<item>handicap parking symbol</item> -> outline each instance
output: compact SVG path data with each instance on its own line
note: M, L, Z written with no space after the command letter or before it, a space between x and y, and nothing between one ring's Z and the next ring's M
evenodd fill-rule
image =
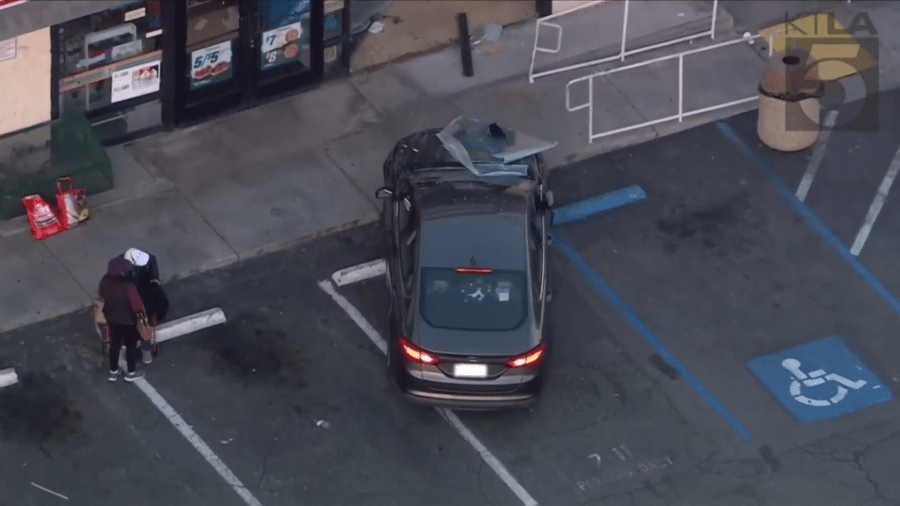
M756 358L746 363L748 367L799 422L807 424L838 417L890 400L893 394L847 347L839 336L831 336L781 352Z

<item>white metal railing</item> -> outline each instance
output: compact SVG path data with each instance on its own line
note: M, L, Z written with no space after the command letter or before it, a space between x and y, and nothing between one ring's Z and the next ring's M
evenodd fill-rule
M555 54L560 51L562 43L563 29L561 25L547 21L579 11L607 1L605 0L596 0L560 13L553 14L537 19L535 31L535 37L529 71L529 82L533 83L536 78L552 75L592 66L616 60L625 61L624 57L708 36L711 40L715 40L715 29L717 17L718 0L713 0L713 8L710 29L702 32L660 43L629 50L626 49L627 28L628 28L630 0L624 0L623 26L619 53L607 57L536 73L534 69L537 52ZM557 33L556 48L545 48L538 45L540 31L544 25L556 29Z
M677 119L681 123L685 118L758 100L758 94L751 97L690 111L685 111L683 102L684 82L684 57L694 54L724 47L740 43L753 43L761 35L753 35L733 40L654 59L626 66L598 72L570 81L566 86L566 107L569 113L588 108L588 134L590 144L596 139L666 122ZM597 134L594 133L594 79L599 77L678 58L678 113L671 116ZM577 82L588 82L588 102L573 107L571 103L571 86ZM769 35L769 55L773 55L772 43L775 33Z

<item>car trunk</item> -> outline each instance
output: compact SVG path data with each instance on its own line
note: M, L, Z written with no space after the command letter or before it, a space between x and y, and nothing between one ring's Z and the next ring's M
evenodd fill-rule
M417 324L417 330L411 341L416 346L439 355L448 355L470 357L511 357L525 352L537 346L538 342L533 339L527 321L517 328L509 331L475 331L439 328L431 326L419 316Z

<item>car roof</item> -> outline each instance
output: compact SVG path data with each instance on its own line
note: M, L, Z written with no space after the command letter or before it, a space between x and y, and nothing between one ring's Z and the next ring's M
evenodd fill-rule
M447 169L461 169L454 171L453 175L447 174L446 177L455 179L466 178L476 180L490 180L500 184L514 185L523 180L534 180L537 162L537 155L530 155L516 162L516 164L524 164L530 167L528 176L516 175L508 175L504 176L490 175L481 177L477 176L463 166L446 148L437 135L442 130L438 129L426 129L407 136L399 140L395 145L395 152L399 155L396 161L405 173L413 178L418 176L433 177L436 171L442 172Z
M443 183L419 188L420 220L419 260L422 267L469 267L474 257L477 266L499 269L527 269L527 193L517 192L505 187L460 183Z

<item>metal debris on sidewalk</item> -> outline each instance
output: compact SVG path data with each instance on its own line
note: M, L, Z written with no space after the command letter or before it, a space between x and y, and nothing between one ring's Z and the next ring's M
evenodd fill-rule
M481 25L475 28L470 38L471 44L473 46L477 46L484 43L494 42L500 39L504 28L500 25L491 23L489 24Z

